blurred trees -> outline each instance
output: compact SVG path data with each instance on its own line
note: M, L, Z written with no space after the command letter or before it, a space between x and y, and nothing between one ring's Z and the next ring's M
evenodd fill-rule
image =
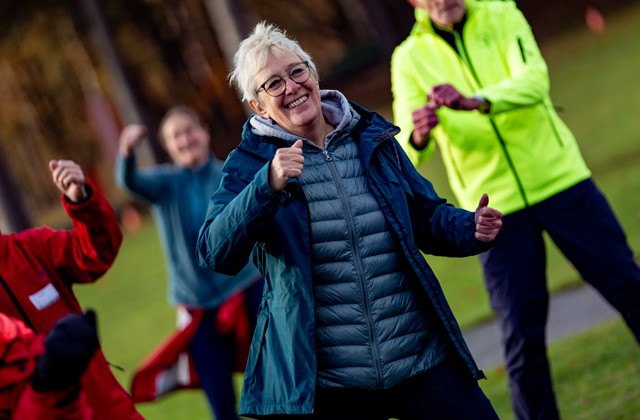
M237 143L247 110L227 82L230 61L237 45L259 19L270 20L284 28L310 51L326 81L355 70L363 63L381 61L384 53L378 46L383 44L374 27L376 20L366 13L377 8L378 18L385 15L381 5L393 5L391 0L366 1L352 0L313 0L304 2L284 0L131 0L122 3L94 0L25 0L0 4L0 77L3 82L0 92L0 145L8 166L3 168L9 176L3 177L2 184L9 185L15 179L15 185L5 191L23 191L25 209L17 212L34 216L34 223L49 222L50 208L56 216L59 192L52 185L47 164L49 159L68 158L78 161L89 175L116 202L125 198L113 185L112 166L117 150L117 136L123 124L134 122L147 124L151 128L146 162L164 161L166 157L155 138L158 122L164 112L173 105L183 103L195 108L210 126L213 136L213 151L223 159ZM20 204L17 197L14 204L3 199L2 207ZM405 12L411 10L405 2Z
M168 107L180 103L191 106L202 115L212 131L213 151L223 159L236 144L248 111L226 79L236 46L258 20L267 20L277 24L298 40L311 54L319 68L323 88L341 89L351 98L370 107L389 100L388 59L393 49L408 33L413 23L413 10L405 0L134 0L121 1L87 0L20 0L0 3L0 151L5 159L0 160L1 191L0 227L12 229L3 214L22 214L25 220L31 215L33 224L61 221L58 192L52 184L47 164L50 159L69 158L78 161L93 180L99 184L116 205L127 199L113 184L112 166L117 150L117 137L123 124L134 122L145 123L151 130L143 162L165 161L166 156L154 136L159 120ZM555 10L562 4L579 4L577 0L544 5L535 1L540 10ZM523 1L529 15L534 15L534 2ZM22 191L22 199L15 197L16 191Z

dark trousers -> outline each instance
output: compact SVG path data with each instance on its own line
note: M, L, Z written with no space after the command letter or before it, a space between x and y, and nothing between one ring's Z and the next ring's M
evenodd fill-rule
M235 337L230 334L222 334L216 330L216 322L217 310L205 311L203 319L191 343L191 356L202 387L216 420L225 420L238 419L233 381L233 376L236 350L235 345ZM251 331L255 326L258 308L262 297L263 281L260 280L245 290L245 303L247 307Z
M640 270L627 243L625 235L607 201L590 179L527 209L505 216L503 220L503 232L495 247L480 256L491 304L501 323L506 364L509 379L513 409L518 419L553 419L559 416L553 389L546 349L546 327L549 299L546 274L546 253L543 235L545 231L561 251L581 274L582 278L597 290L622 316L638 342L640 342Z
M497 420L498 417L490 402L467 370L453 356L423 374L409 379L390 389L370 391L360 390L317 390L314 413L309 415L275 415L259 417L267 419L308 420L385 420L392 418L403 420L441 420L481 420L486 419Z

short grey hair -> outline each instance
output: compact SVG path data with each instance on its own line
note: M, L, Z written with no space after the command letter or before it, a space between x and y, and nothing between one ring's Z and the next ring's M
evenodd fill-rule
M255 75L266 66L270 55L277 57L292 53L300 57L301 61L307 61L313 75L318 79L318 73L314 62L309 54L302 49L297 41L287 36L286 32L272 24L262 21L257 24L250 35L241 42L234 56L233 69L227 78L242 96L242 101L258 101L258 94L254 79Z

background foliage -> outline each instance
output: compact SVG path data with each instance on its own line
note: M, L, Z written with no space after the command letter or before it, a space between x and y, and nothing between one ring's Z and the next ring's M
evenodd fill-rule
M198 109L213 129L215 153L223 158L234 145L246 111L226 82L229 45L225 44L211 16L229 8L239 34L243 34L259 19L272 19L298 38L319 63L323 88L339 88L350 98L391 118L388 59L391 48L409 32L413 15L406 2L395 0L228 0L130 0L122 3L91 0L22 0L0 3L0 194L16 183L13 195L1 195L0 212L23 200L22 212L30 217L24 223L63 226L68 222L60 210L58 193L51 183L46 161L65 157L77 160L101 185L117 209L131 199L113 186L112 166L118 132L125 122L144 122L153 130L164 110L178 101ZM585 158L628 234L633 250L640 250L640 207L636 192L640 190L640 124L633 114L640 100L637 71L640 66L640 5L631 1L592 2L606 14L606 30L602 33L589 32L584 24L584 1L522 1L517 2L529 17L550 68L552 96L581 145ZM97 308L101 339L108 359L125 370L113 370L126 388L138 363L174 329L175 313L166 300L166 276L154 224L145 217L141 232L127 232L117 261L104 279L93 285L75 287L83 306ZM564 418L638 418L640 411L637 403L638 351L620 322L552 347L551 356ZM492 316L476 259L443 259L428 257L464 330ZM148 419L208 418L208 409L199 391L183 391L139 408ZM578 284L575 271L550 243L549 276L552 290ZM498 368L482 384L503 418L510 418L504 372ZM439 159L419 169L433 181L441 196L452 197ZM151 135L147 162L166 159Z

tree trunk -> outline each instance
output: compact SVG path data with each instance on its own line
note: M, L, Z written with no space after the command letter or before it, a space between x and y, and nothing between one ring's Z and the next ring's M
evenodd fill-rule
M18 232L32 226L31 220L25 207L19 189L14 180L13 176L4 159L5 154L0 149L0 229L3 233Z
M119 55L106 24L99 6L95 0L79 0L76 4L78 10L82 15L90 32L90 37L96 46L96 50L100 52L111 81L111 86L116 107L124 124L136 123L148 125L145 121L139 103L137 102ZM137 156L142 165L151 165L160 161L161 152L155 142L143 142L136 151Z

